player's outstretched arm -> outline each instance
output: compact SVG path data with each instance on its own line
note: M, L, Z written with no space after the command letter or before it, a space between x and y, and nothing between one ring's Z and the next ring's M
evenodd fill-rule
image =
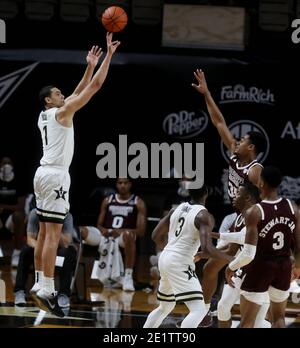
M210 214L205 210L201 210L197 215L194 222L195 226L199 231L200 235L201 249L203 253L204 254L209 257L219 259L224 259L228 261L229 263L233 258L233 257L222 252L216 248L215 247L212 242L212 238L211 234L213 226L212 226Z
M231 133L228 128L225 120L220 110L211 95L207 85L204 73L201 69L197 69L194 73L194 75L198 83L198 84L191 83L193 87L200 93L204 95L205 100L210 117L213 124L217 129L222 140L226 147L233 153L235 146L236 141Z
M107 52L105 57L101 65L91 80L81 93L73 98L68 100L63 107L59 108L56 115L59 122L65 126L69 126L74 116L75 112L82 108L82 107L88 103L88 102L96 92L100 90L107 76L111 60L112 57L120 43L119 41L112 41L112 33L107 33L106 37L107 43Z
M254 259L256 252L256 248L258 240L258 224L261 220L261 212L257 206L253 206L247 210L245 214L245 221L246 229L245 242L244 247L240 254L227 266L232 272L250 263Z
M98 63L99 59L100 58L102 54L102 50L100 47L96 46L92 46L91 51L90 49L86 57L87 66L83 76L81 80L77 86L74 91L65 101L67 101L80 93L88 84L91 80L93 75L94 70Z

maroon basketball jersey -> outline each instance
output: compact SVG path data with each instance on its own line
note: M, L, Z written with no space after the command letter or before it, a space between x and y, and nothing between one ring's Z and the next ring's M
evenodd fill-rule
M244 166L240 166L238 163L238 159L236 155L232 155L230 159L229 166L228 188L228 194L231 201L232 203L233 198L236 197L237 191L240 185L249 182L248 175L251 168L256 165L260 165L261 166L256 159Z
M290 256L294 230L296 225L296 219L293 207L290 201L284 198L280 198L275 201L268 201L264 200L256 205L258 206L261 212L262 219L258 226L258 233L259 233L256 256L255 258L262 258Z
M242 214L239 214L234 221L229 230L231 232L240 232L245 226L245 220Z
M137 216L137 204L138 196L133 194L129 199L125 201L119 199L117 194L112 194L109 198L104 221L104 228L111 228L115 229L122 228L128 228L132 229L136 228Z

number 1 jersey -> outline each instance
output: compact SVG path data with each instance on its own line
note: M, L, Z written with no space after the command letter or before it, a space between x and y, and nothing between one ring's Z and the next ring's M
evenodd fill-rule
M74 134L73 123L71 127L66 127L60 124L56 119L56 112L58 108L55 107L41 112L39 116L38 122L38 126L40 130L42 138L43 146L43 156L40 162L42 166L48 165L50 166L62 168L68 170L72 160L74 151Z

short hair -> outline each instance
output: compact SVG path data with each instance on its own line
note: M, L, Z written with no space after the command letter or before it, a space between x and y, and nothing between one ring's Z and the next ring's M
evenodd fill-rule
M274 188L278 188L282 180L282 176L281 172L277 167L273 166L268 166L262 169L261 176L263 180L269 187Z
M205 196L206 195L208 195L208 186L207 188L206 184L203 184L201 188L197 189L188 189L190 197L194 200L198 200Z
M266 146L266 139L262 133L257 131L249 131L247 134L249 138L250 143L254 145L256 154L257 155L265 150Z
M39 95L39 99L42 106L42 107L46 106L45 98L51 96L51 90L56 87L52 85L48 85L50 86L45 86L40 90Z
M242 184L241 183L240 187L244 187L244 188L246 192L256 204L258 202L260 201L260 191L257 186L249 182L247 182Z

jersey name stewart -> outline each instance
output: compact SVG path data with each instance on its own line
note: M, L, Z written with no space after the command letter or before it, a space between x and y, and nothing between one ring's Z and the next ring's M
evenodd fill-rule
M261 222L258 225L258 240L256 257L261 258L275 257L277 256L281 257L290 256L293 239L293 233L296 223L296 219L293 207L290 201L284 198L280 198L275 201L263 201L257 204L261 212L262 218Z

